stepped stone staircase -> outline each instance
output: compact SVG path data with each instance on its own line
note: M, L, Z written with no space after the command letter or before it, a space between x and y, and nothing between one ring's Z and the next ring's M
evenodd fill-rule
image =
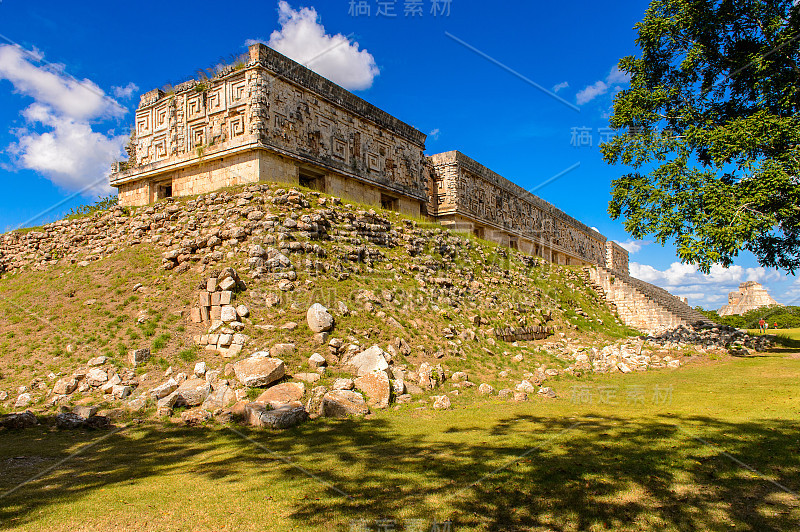
M667 291L663 289L625 274L611 271L601 266L593 266L582 269L584 278L600 295L612 309L616 311L622 321L629 326L651 334L681 326L715 326L713 322Z

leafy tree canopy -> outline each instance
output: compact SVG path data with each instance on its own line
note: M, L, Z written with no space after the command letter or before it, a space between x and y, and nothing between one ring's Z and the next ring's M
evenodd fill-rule
M763 266L779 268L793 273L800 265L800 48L800 13L790 0L653 0L636 30L641 55L621 58L619 68L631 74L631 87L616 96L610 125L620 133L600 147L607 163L628 165L633 171L613 181L609 212L613 218L623 217L626 230L639 239L652 234L661 245L674 239L680 259L708 272L715 262L728 267L742 250L752 251Z

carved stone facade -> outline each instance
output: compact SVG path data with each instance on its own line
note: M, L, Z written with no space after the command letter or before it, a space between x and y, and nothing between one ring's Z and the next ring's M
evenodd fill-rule
M128 147L129 161L115 165L110 184L118 188L120 205L141 206L169 196L188 196L260 181L272 181L303 185L352 200L400 211L405 214L431 217L454 229L471 231L482 237L564 265L598 264L615 271L628 272L627 252L602 235L457 151L424 157L426 135L290 59L261 44L253 44L243 62L226 68L211 79L183 83L169 93L156 89L143 95L135 118L135 130Z
M728 305L723 306L718 312L719 316L734 315L741 315L751 310L778 304L769 294L765 288L760 283L753 281L749 281L740 284L738 291L729 293L728 300Z
M528 254L542 257L554 263L569 265L604 265L614 271L628 272L628 253L616 244L610 242L601 234L458 151L451 151L430 156L432 197L427 210L443 224L455 230L471 232L477 236L520 250Z
M248 62L227 69L212 79L181 84L170 94L156 89L143 95L135 118L135 132L129 151L131 157L127 165L118 165L111 177L112 186L118 187L121 205L143 205L165 197L199 194L225 187L260 181L283 181L310 186L359 201L392 206L403 212L420 216L427 199L428 180L423 151L426 138L424 134L297 63L261 44L255 44L249 47Z

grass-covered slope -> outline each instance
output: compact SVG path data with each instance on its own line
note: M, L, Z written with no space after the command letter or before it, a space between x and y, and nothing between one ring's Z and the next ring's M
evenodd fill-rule
M337 317L331 337L362 346L387 345L399 337L412 347L410 354L398 354L395 364L413 367L424 361L442 363L448 371L468 371L472 380L508 387L511 379L541 367L562 369L568 364L541 346L549 341L509 343L495 338L493 329L537 325L554 327L556 340L565 337L587 345L603 345L636 332L621 325L574 268L553 265L480 240L390 212L367 213L364 206L348 204L308 190L293 192L276 185L226 191L205 197L182 199L136 209L115 209L37 230L38 239L12 258L22 267L0 276L0 389L9 395L2 403L7 410L23 385L40 406L47 403L54 379L85 367L87 360L103 354L112 366L123 368L129 349L151 348L152 360L137 369L143 390L158 383L167 367L190 374L196 362L204 359L211 369L223 370L229 361L198 347L194 339L208 329L208 324L194 324L187 318L196 301L198 285L212 272L228 266L235 268L248 286L236 298L251 309L245 332L250 338L242 355L280 343L294 343L296 353L285 361L290 373L306 370L308 356L327 347L316 344L304 316L312 303L323 303ZM253 245L280 250L290 257L295 278L290 291L279 290L277 279L287 271L251 275L250 251ZM210 235L219 235L219 246L191 249L180 268L164 269L163 252L207 241ZM288 222L322 215L329 225L323 235L310 240ZM70 398L69 403L102 399L88 392ZM251 221L254 208L273 224ZM509 382L501 382L497 374L507 370ZM315 245L315 253L305 253L304 244ZM334 367L326 379L337 377ZM377 223L358 224L361 218Z

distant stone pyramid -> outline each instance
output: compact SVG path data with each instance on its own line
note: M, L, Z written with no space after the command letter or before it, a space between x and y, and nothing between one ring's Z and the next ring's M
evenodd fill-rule
M759 282L749 281L740 284L738 291L729 293L728 300L728 305L723 306L718 312L719 316L734 315L741 315L756 308L765 307L778 304L769 294Z

